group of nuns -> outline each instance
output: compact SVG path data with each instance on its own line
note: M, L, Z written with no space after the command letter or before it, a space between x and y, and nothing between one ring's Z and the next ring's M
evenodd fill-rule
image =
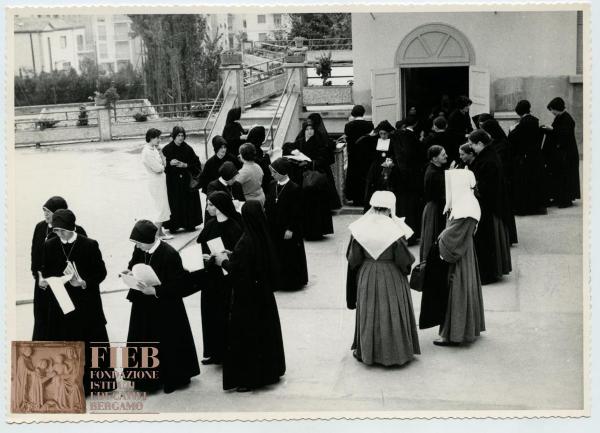
M183 301L185 297L200 290L204 357L202 363L223 365L223 389L245 392L278 382L286 370L281 328L274 290L299 290L307 284L308 276L303 236L301 188L290 179L291 163L285 158L279 158L267 165L272 181L266 186L264 201L247 198L236 180L239 165L227 150L228 144L222 137L215 137L215 156L208 161L200 178L201 187L207 194L207 206L202 229L197 239L203 250L204 268L193 273L185 269L180 255L172 246L162 240L157 223L142 219L135 223L129 238L135 245L128 267L122 274L130 273L137 263L152 267L161 284L152 287L141 283L127 294L131 309L127 340L129 346L136 347L146 341L159 344L159 380L139 379L134 381L136 389L150 393L162 389L166 394L187 386L200 371L193 335ZM91 347L108 339L99 286L106 276L106 268L97 242L88 237L84 229L75 224L75 216L62 197L52 197L43 206L44 220L36 226L32 244L32 273L35 281L33 340L65 341L81 340L86 342L86 360L90 359ZM75 306L74 311L64 314L46 279L63 276L69 262L75 266L79 273L64 285ZM90 363L86 362L84 385L86 394L90 394ZM210 251L211 240L221 238L225 251ZM158 130L150 135L155 149ZM109 370L108 366L100 363L99 370ZM235 200L242 205L236 210Z
M441 116L434 119L432 132L421 140L417 136L418 118L409 116L394 129L386 120L376 126L364 119L364 107L355 106L345 130L348 148L347 197L365 208L366 214L350 225L351 238L347 251L347 307L356 310L355 336L352 347L354 357L365 364L402 365L410 361L420 350L410 291L410 286L422 292L419 328L424 329L439 325L439 338L433 344L440 346L452 346L473 342L485 328L481 285L495 282L511 271L510 246L518 241L514 215L546 214L546 206L568 207L579 197L579 159L572 118L566 111L562 98L554 98L547 107L555 117L552 126L539 126L539 120L530 113L531 105L524 99L514 108L521 120L511 128L507 137L497 121L487 113L473 118L478 129L473 130L468 113L471 100L459 96L455 109L447 120ZM415 259L407 248L412 239L420 238L419 266L412 276L411 269Z

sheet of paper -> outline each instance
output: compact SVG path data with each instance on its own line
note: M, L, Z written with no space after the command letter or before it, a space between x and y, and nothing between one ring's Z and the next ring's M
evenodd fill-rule
M204 265L203 254L201 244L195 243L194 244L186 247L180 251L180 254L184 268L191 272L193 272L204 269Z
M122 281L125 286L131 289L138 290L137 285L138 280L131 274L120 274L121 281Z
M298 154L294 155L286 155L285 157L293 160L300 161L306 161L308 162L312 161L309 157L304 154L300 152Z
M225 248L221 238L219 237L211 240L207 241L207 244L210 250L211 254L215 255L221 252L225 251ZM223 272L224 275L228 275L228 273L225 269L221 268Z
M63 312L63 314L67 314L75 310L75 307L66 289L65 284L68 281L72 278L72 275L67 275L62 277L50 277L46 279L59 304L60 307Z
M139 281L143 282L149 286L158 286L161 284L160 280L154 271L149 265L138 263L132 267L132 273L135 278Z
M212 254L215 255L221 252L225 251L225 248L221 238L217 237L206 242Z
M377 142L376 150L379 151L386 152L389 150L390 140L391 139L383 139L379 138Z

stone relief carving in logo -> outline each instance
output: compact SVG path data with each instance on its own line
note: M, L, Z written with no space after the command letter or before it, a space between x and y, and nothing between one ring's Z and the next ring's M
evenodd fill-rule
M12 372L11 407L13 413L85 413L85 400L83 387L84 355L84 342L12 342Z

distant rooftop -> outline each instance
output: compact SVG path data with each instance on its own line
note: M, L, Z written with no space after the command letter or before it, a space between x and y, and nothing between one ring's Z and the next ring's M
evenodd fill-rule
M75 24L62 19L50 17L16 17L15 20L14 33L28 33L49 32L59 30L63 30L79 28L84 28L84 26L79 24Z

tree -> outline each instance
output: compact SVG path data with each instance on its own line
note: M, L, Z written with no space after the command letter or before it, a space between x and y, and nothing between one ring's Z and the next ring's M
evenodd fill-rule
M290 38L301 37L309 39L351 38L351 14L347 13L297 13L295 14L290 14L291 23Z
M154 104L179 103L191 101L197 94L197 83L207 81L202 78L216 79L218 72L220 48L219 44L220 34L213 38L208 37L205 17L201 15L129 15L132 21L132 30L136 36L140 36L144 43L147 55L144 67L148 86L148 96Z

